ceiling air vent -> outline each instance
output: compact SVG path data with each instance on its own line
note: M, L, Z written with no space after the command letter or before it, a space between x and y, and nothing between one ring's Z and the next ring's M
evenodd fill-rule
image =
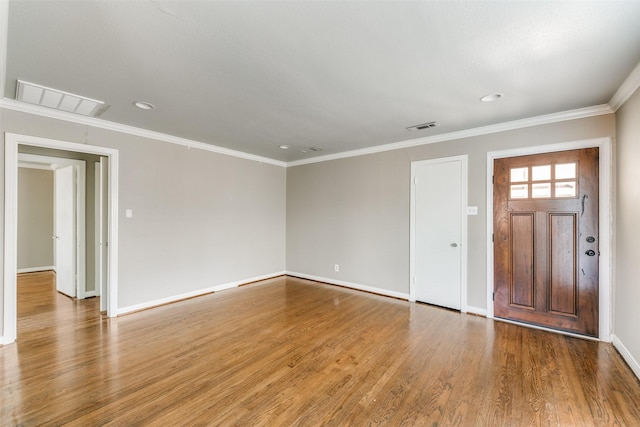
M435 127L438 125L436 122L430 122L426 123L412 126L405 128L409 131L414 131L427 129Z
M18 80L16 98L19 101L87 116L94 116L105 106L104 102L46 87L32 83Z

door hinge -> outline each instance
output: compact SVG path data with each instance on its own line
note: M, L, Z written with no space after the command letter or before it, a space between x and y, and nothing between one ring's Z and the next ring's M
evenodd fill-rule
M495 184L495 176L492 176L492 184Z
M492 242L494 242L494 233L492 233Z
M492 300L495 301L495 292L493 292L492 295Z
M417 183L417 177L414 177L413 182L414 185L418 184Z
M416 282L416 278L417 277L413 276L413 281L414 285Z

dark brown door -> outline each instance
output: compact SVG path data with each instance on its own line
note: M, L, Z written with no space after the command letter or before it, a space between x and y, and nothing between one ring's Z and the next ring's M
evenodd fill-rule
M599 262L598 239L598 148L585 149L501 159L494 161L494 316L592 336L598 336L598 266Z

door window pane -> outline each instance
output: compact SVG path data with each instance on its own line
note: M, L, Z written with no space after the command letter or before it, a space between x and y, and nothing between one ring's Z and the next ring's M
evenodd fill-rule
M560 179L572 179L576 178L576 163L569 163L565 164L555 164L555 178L559 180Z
M576 197L576 181L568 181L566 182L555 182L555 193L556 197Z
M523 199L528 198L528 185L526 184L518 184L516 185L511 185L511 189L510 194L512 199Z
M548 183L536 183L532 184L532 198L550 198L551 196L551 183L547 182Z
M534 181L549 180L551 179L551 165L544 165L542 166L534 166L530 169L532 169L532 180Z
M528 169L529 168L526 167L522 168L512 168L510 171L510 178L511 182L526 182L528 179Z

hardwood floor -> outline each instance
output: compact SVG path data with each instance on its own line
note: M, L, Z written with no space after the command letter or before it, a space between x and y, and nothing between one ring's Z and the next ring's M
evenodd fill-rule
M611 345L563 336L446 310L292 278L278 278L112 319L99 316L97 298L77 302L55 292L51 273L21 275L18 286L19 342L0 348L0 425L225 425L313 426L318 425L448 425L487 425L640 426L640 383Z

